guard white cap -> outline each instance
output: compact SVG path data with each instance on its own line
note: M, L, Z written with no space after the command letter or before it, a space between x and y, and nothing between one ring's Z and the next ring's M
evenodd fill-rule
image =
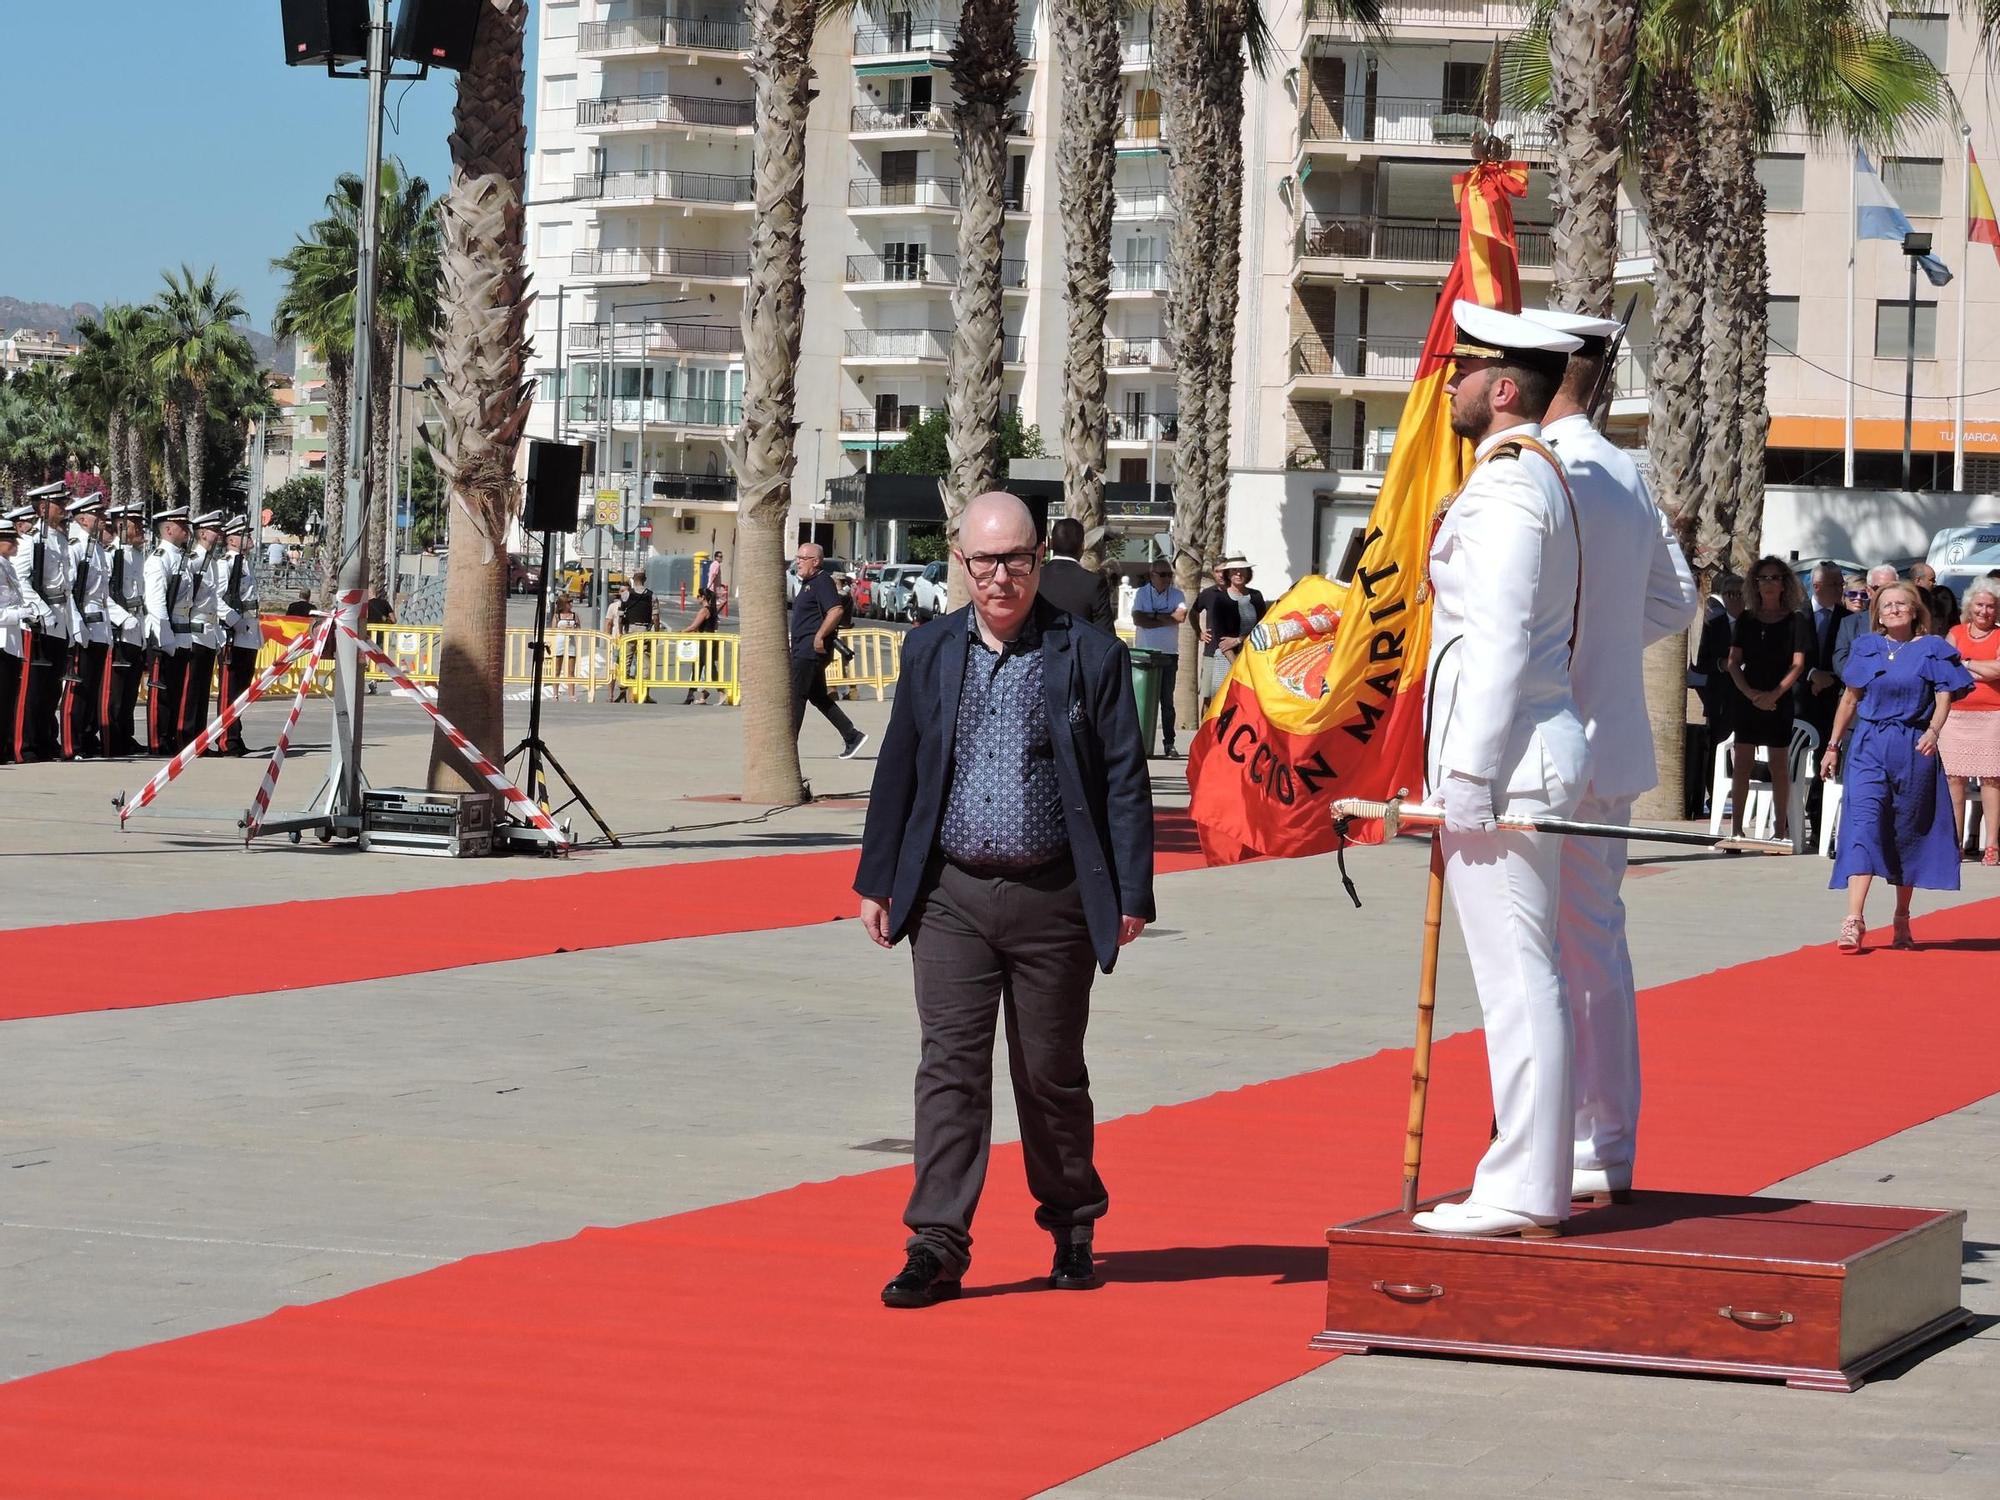
M1555 309L1524 308L1521 316L1545 327L1583 339L1609 339L1619 332L1621 326L1616 320L1582 315Z
M1520 316L1461 299L1454 302L1453 314L1460 336L1453 353L1465 357L1497 359L1526 356L1531 363L1560 365L1568 354L1582 348L1581 338Z

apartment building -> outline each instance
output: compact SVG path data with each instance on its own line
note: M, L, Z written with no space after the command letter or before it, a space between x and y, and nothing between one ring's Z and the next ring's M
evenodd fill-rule
M1277 58L1247 82L1243 293L1234 396L1230 541L1276 583L1335 564L1380 484L1423 332L1458 243L1449 180L1468 160L1481 69L1527 12L1506 0L1419 0L1391 7L1388 34L1371 37L1344 23L1327 0L1281 0L1272 13ZM731 0L578 0L541 6L530 217L539 397L531 433L596 441L595 487L619 494L627 527L651 521L653 551L685 554L731 544L736 500L724 446L742 414L741 315L751 217L752 102L746 12ZM844 556L903 556L909 528L937 514L927 497L870 478L877 456L943 403L960 184L947 118L956 7L947 0L874 0L820 26L807 149L806 295L793 518ZM1133 556L1170 525L1170 505L1146 504L1170 483L1177 403L1163 299L1170 131L1153 78L1150 18L1141 11L1126 22L1108 363L1114 523ZM1840 482L1849 151L1779 139L1765 156L1772 299L1771 470L1774 480ZM1046 18L1032 0L1022 8L1023 73L1011 137L1005 261L1005 400L1058 449L1065 317L1053 142L1060 108ZM1962 245L1963 153L1954 129L1883 164L1886 179L1960 276L1951 288L1918 296L1918 480L1949 483L1957 298L1969 296L1971 415L1967 479L2000 459L2000 351L1977 336L2000 309L2000 268ZM1866 241L1856 253L1856 434L1863 485L1900 454L1904 262L1898 246ZM1619 306L1634 310L1612 404L1613 435L1643 445L1653 266L1643 217L1629 200L1620 211ZM1527 113L1498 122L1531 174L1515 210L1525 299L1551 297L1550 141L1545 120ZM1947 66L2000 181L2000 141L1975 68L1973 34L1952 15L1910 12L1895 24Z

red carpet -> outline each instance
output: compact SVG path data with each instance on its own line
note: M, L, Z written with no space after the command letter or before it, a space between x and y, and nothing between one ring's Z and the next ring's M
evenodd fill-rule
M855 916L855 850L760 856L487 882L374 896L333 898L0 932L0 1021L151 1006L330 985L629 944L818 924ZM1195 834L1184 812L1162 812L1156 816L1156 873L1203 867ZM217 955L239 953L245 932L259 933L267 950L281 942L283 958L243 967L217 962ZM76 964L76 953L119 952L116 970Z
M1090 1295L1036 1291L1049 1245L1031 1226L1016 1148L997 1149L967 1300L918 1313L882 1310L874 1294L895 1265L908 1168L891 1169L452 1265L315 1306L21 1380L0 1389L0 1493L38 1497L437 1496L1019 1496L1033 1493L1208 1417L1319 1363L1304 1342L1321 1324L1324 1226L1395 1201L1408 1054L1392 1053L1110 1122L1100 1136L1114 1208L1101 1233L1108 1286ZM1640 1186L1748 1192L2000 1090L2000 1010L1990 999L2000 902L1988 901L1920 921L1928 951L1852 958L1815 948L1668 986L1643 999L1649 1115ZM1437 1049L1429 1185L1439 1190L1468 1179L1490 1116L1478 1035L1460 1034Z

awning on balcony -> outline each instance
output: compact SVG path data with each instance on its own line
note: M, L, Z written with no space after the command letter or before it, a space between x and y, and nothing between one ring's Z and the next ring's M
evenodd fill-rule
M933 64L928 58L912 58L906 60L855 64L855 74L862 77L927 75L933 71Z

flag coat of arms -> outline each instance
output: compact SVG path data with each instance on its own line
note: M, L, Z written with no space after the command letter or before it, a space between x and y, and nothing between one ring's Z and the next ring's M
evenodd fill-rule
M1526 194L1527 167L1518 163L1481 163L1453 179L1460 220L1459 251L1439 297L1351 581L1306 576L1276 602L1238 654L1225 685L1209 703L1188 754L1191 810L1208 863L1325 852L1336 844L1330 804L1340 796L1382 800L1420 791L1424 686L1430 637L1425 577L1429 547L1442 504L1459 488L1472 463L1472 447L1451 431L1447 381L1456 336L1451 307L1460 298L1511 312L1521 308L1512 200Z

